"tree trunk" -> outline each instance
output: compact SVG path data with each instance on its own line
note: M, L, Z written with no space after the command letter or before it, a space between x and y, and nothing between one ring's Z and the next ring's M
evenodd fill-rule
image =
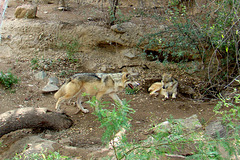
M70 128L73 123L73 122L67 115L50 111L46 108L37 108L27 107L29 108L24 108L8 111L2 114L0 114L0 138L4 135L13 131L26 128L39 128L55 130L60 130Z

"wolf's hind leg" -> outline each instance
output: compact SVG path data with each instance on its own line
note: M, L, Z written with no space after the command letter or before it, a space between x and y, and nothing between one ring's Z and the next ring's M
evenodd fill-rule
M56 104L55 110L56 109L58 111L60 111L60 108L61 102L62 104L65 100L70 99L74 96L72 95L67 94L59 98Z

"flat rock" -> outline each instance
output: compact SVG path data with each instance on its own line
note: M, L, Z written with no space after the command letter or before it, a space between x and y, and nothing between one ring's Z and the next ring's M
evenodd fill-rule
M49 84L49 82L42 90L43 94L44 93L54 92L59 90L59 87L53 84Z
M34 75L37 80L43 80L47 75L44 71L40 71L42 72L39 72Z
M47 80L49 80L48 84L59 85L59 81L57 77L51 77Z
M111 30L112 30L118 33L124 33L136 27L136 25L130 22L126 22L124 23L118 24L111 26Z

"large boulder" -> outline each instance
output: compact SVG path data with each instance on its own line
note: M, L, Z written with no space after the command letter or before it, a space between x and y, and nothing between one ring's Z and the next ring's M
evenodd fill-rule
M37 6L35 5L25 4L21 6L18 6L15 11L15 17L18 18L36 18L37 10Z

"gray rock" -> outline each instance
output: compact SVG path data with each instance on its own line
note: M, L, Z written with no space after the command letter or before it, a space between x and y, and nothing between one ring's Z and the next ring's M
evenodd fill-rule
M202 127L202 126L196 114L192 115L192 116L185 119L176 119L176 123L178 123L175 125L181 125L185 131L190 131L198 129ZM171 130L172 125L167 121L161 123L155 127L154 131L158 133L159 132L165 132L163 131L167 132Z
M33 76L35 76L35 79L40 80L42 80L48 75L43 71L39 72Z
M49 80L48 84L59 85L59 81L57 77L51 77L47 80Z
M35 153L39 153L54 151L53 144L57 142L55 142L48 140L43 139L37 136L28 136L19 140L12 144L10 148L2 154L0 155L2 156L1 159L7 159L10 157L14 157L16 154L17 153L22 156L25 155L25 156L30 155Z
M43 93L55 92L55 91L59 90L58 84L59 86L59 81L57 77L51 77L47 80L49 80L47 84L42 90Z
M211 136L213 138L215 138L219 136L222 138L222 137L226 136L226 130L224 126L222 125L220 121L216 121L212 122L205 128L206 130L205 134Z
M124 22L126 23L118 24L111 26L111 30L112 30L118 33L124 33L130 30L131 29L135 28L136 26L136 25L130 22Z
M122 54L126 57L130 59L132 59L136 58L136 55L134 53L133 54L131 50L127 49L123 51L122 50Z
M195 114L193 115L192 116L185 119L180 119L176 120L179 121L184 128L188 130L195 130L201 128L202 128L202 126L199 120L198 119L197 115Z
M42 90L43 94L44 93L54 92L59 90L59 87L53 84L47 84Z

